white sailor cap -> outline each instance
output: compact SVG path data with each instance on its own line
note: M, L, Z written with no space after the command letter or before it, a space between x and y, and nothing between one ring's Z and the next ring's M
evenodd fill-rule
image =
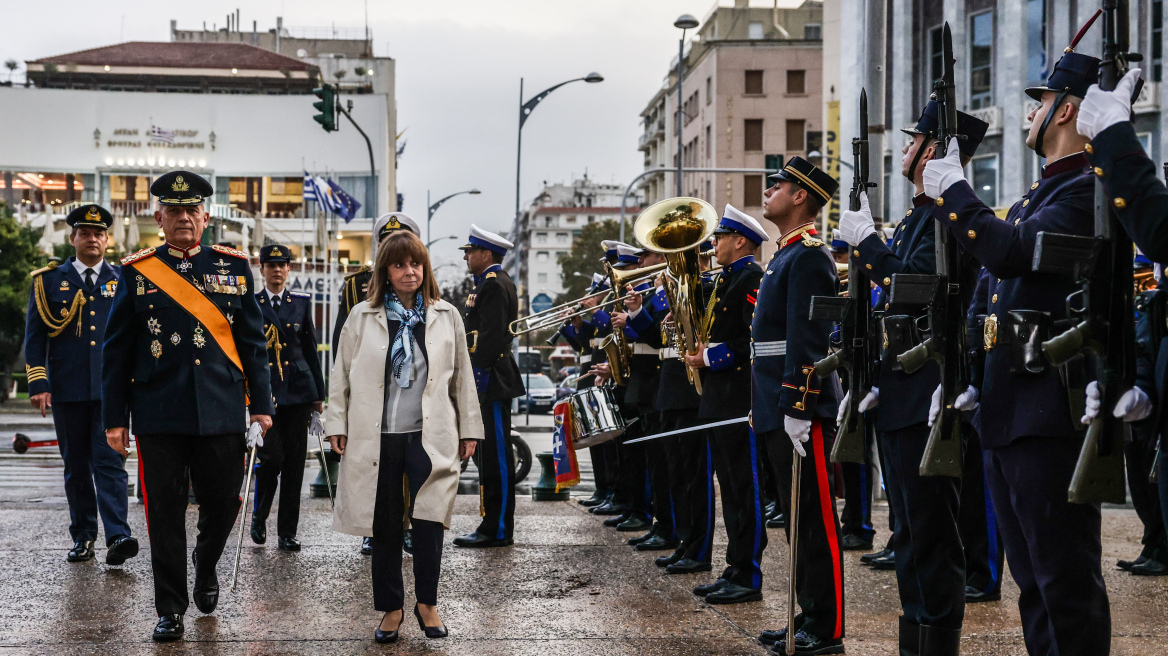
M480 248L488 250L501 255L506 254L507 250L513 248L513 244L498 234L484 230L472 224L468 243L460 247L461 250L468 250L474 248Z
M416 236L420 236L420 228L417 222L408 215L400 212L389 213L384 214L377 218L373 226L373 234L375 237L375 243L381 241L385 236L394 231L404 229L411 230Z
M639 253L643 250L623 243L618 242L616 248L618 255L617 265L636 265L639 261Z
M739 233L757 245L768 240L767 232L757 220L727 203L723 216L714 234Z
M599 273L594 273L592 277L592 281L588 292L594 292L603 290L608 288L609 286L607 282L607 276Z

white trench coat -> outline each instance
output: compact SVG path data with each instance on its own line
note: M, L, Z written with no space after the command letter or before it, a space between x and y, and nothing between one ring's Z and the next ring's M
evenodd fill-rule
M329 382L328 406L325 413L325 435L347 435L347 444L340 465L332 529L336 532L371 537L380 458L381 426L385 400L385 367L392 341L384 308L361 302L353 308L343 328ZM412 512L414 518L439 522L449 529L460 475L459 439L483 440L484 432L463 322L455 307L442 299L427 308L425 334L428 374L422 400L422 444L433 468L418 492Z

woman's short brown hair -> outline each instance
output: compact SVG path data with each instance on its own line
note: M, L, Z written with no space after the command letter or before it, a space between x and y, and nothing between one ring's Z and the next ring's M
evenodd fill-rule
M379 307L383 304L385 294L392 289L388 271L390 265L411 261L421 263L423 268L423 279L419 290L422 294L425 306L432 306L440 297L440 292L434 276L427 249L418 237L408 230L398 230L385 237L378 246L377 254L366 298L372 306Z

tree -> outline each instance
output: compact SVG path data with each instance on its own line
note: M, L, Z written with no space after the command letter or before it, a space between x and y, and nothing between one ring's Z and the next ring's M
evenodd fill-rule
M5 68L7 68L9 72L8 79L9 84L11 84L13 76L15 72L19 67L19 63L14 59L7 59L4 63Z
M441 298L452 304L461 311L467 298L474 290L473 276L468 275L452 285L445 286L440 288Z
M556 299L556 304L579 298L584 295L592 280L593 273L605 273L600 261L604 256L604 250L601 245L602 240L617 240L620 236L619 221L610 220L587 224L574 240L570 251L565 255L560 256L561 279L566 291ZM632 239L632 219L627 219L625 226L626 239Z
M19 358L24 339L25 317L31 280L29 274L34 269L44 265L46 258L37 251L38 234L30 228L20 226L14 218L11 210L6 204L0 203L0 401L6 400L11 384L12 368Z

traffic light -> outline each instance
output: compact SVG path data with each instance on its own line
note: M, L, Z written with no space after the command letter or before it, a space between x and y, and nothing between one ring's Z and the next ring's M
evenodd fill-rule
M313 116L316 122L320 123L326 132L336 131L336 110L335 89L332 85L326 84L322 84L322 86L313 90L314 95L321 100L313 103L313 107L322 113Z

